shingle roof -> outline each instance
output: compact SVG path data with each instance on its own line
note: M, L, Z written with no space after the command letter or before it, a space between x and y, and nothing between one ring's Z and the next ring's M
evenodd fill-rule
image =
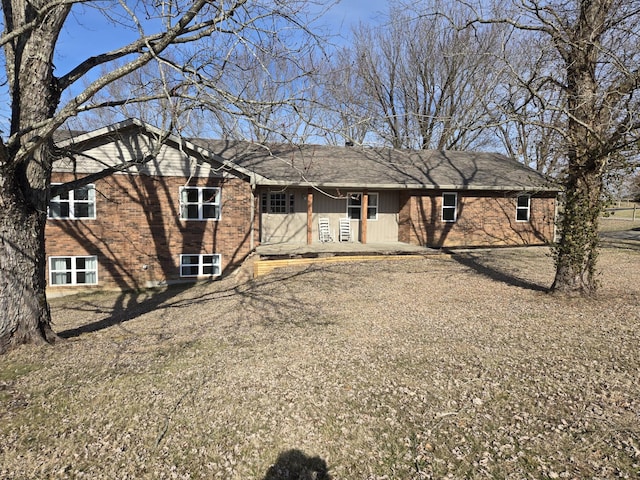
M189 151L201 159L211 162L217 168L222 164L223 168L243 178L252 178L258 185L333 187L337 188L444 189L531 191L543 191L558 192L560 188L543 175L511 158L496 153L424 150L406 150L354 146L304 145L281 144L263 145L249 142L201 139L191 139L186 145ZM103 137L108 140L115 133L135 128L162 138L163 132L138 120L130 119L122 122L76 136L67 134L61 144L82 142ZM171 135L166 138L167 143L184 145L184 139Z
M197 144L233 163L262 177L259 183L270 185L309 185L329 187L462 189L487 190L537 190L558 191L559 188L538 172L512 159L500 154L479 152L441 151L425 150L420 151L383 148L322 146L316 145L272 145L264 146L247 142L212 140L193 140Z

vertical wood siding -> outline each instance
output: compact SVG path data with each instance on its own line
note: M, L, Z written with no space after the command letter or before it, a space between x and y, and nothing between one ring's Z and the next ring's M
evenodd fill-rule
M367 243L386 243L398 241L398 229L399 193L396 191L372 191L369 193L378 193L378 216L377 220L367 220Z

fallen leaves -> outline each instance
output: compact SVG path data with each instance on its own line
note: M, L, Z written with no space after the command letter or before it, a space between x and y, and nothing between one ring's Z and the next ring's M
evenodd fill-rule
M135 304L138 314L124 323L82 335L53 348L22 348L4 357L0 372L0 478L191 478L260 479L293 469L277 462L284 457L326 464L331 479L526 478L631 478L640 476L640 310L640 254L606 249L601 256L603 290L599 298L587 300L563 299L525 285L547 286L553 278L553 265L545 249L507 249L473 253L474 261L502 274L494 280L453 259L441 258L397 262L385 261L281 271L239 286L232 279L175 291L92 295L54 300L53 312L58 330L70 330L113 316L115 305ZM297 470L307 475L317 471L307 464Z

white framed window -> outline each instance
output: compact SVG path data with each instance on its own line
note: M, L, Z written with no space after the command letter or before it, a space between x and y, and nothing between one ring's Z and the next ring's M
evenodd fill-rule
M347 217L354 220L361 220L362 204L362 198L363 194L360 192L352 192L347 194ZM377 220L378 210L378 193L368 193L367 216L367 220Z
M455 222L457 219L457 193L443 193L442 198L442 222Z
M49 258L49 281L50 285L94 285L98 283L98 264L96 256L69 256L65 257L53 256Z
M276 214L281 213L295 213L295 196L293 193L277 192L263 192L261 197L262 211L264 213Z
M530 195L520 195L517 197L516 214L516 221L521 222L528 222L530 219L530 202L531 200Z
M52 219L96 219L95 196L95 187L92 183L84 186L62 193L51 199L49 203L48 217ZM55 186L60 184L51 184Z
M368 193L367 220L377 220L378 212L378 193Z
M190 220L207 220L211 219L218 220L220 217L220 189L216 187L180 187L179 191L181 219Z
M218 276L222 273L220 267L221 261L221 254L182 254L180 257L180 277L191 277Z

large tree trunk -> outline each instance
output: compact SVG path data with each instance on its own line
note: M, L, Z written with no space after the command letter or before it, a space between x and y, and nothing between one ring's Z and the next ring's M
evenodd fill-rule
M41 197L39 203L41 207L46 204L46 190L34 193L25 183L24 172L18 171L7 172L5 168L0 175L0 354L17 344L52 342L56 338L51 329L50 313L45 294L46 281L45 266L44 230L46 219L46 208L34 208L33 201L34 195Z
M596 72L600 54L600 39L606 28L605 19L611 7L610 0L580 3L580 10L576 24L570 31L571 41L557 44L565 62L567 75L566 80L568 123L566 140L568 164L564 185L566 198L560 229L561 238L556 248L556 275L551 291L564 293L591 294L598 288L595 276L599 241L598 232L598 220L603 207L603 178L607 165L607 151L602 149L609 119L600 117L603 110L599 104L599 88Z
M2 0L6 32L20 32L5 44L5 63L11 98L11 125L10 140L0 148L0 354L17 344L52 342L56 337L50 328L51 320L45 293L46 282L45 267L46 260L44 235L50 183L53 141L38 133L38 128L48 119L52 118L59 103L57 81L53 75L53 54L58 36L71 7L69 2L52 7L48 0Z
M560 226L561 239L555 249L556 263L556 273L552 291L567 294L584 294L589 295L595 292L598 285L595 276L599 241L598 222L602 207L602 175L596 171L570 174L566 182L566 202Z

